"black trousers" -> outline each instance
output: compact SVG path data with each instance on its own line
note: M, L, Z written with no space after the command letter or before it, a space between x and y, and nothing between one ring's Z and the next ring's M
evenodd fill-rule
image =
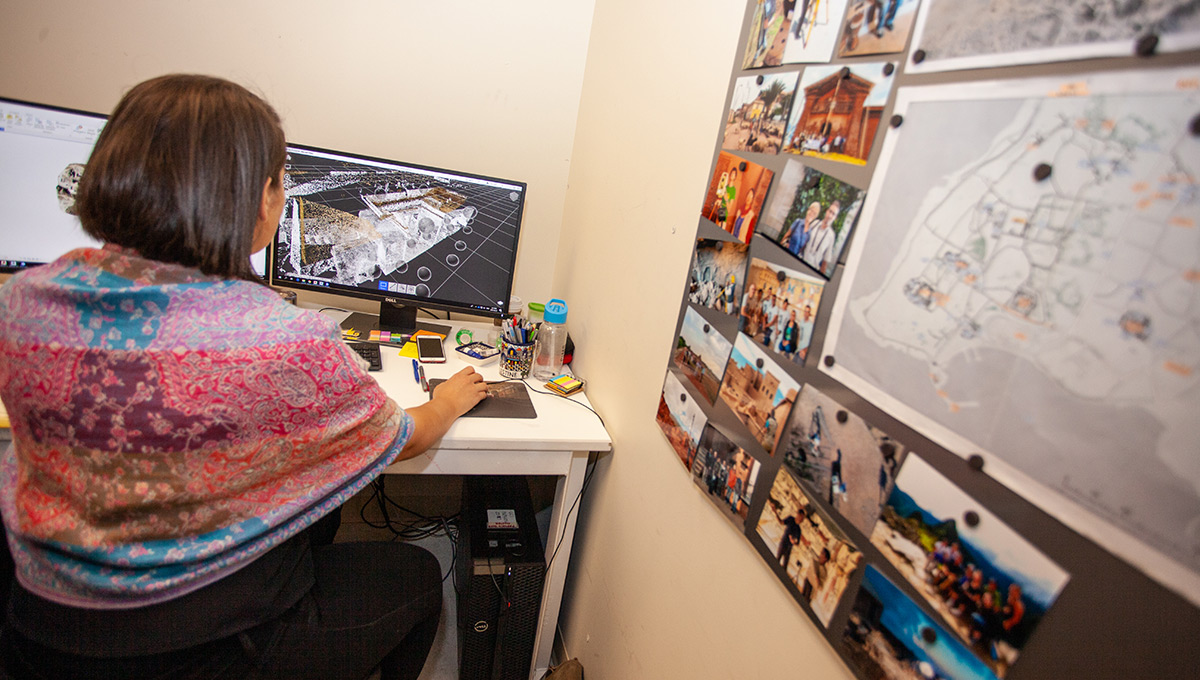
M78 678L87 680L283 678L291 679L336 680L365 678L379 665L382 678L414 680L419 676L437 631L442 603L441 566L428 551L403 543L329 543L337 528L336 513L273 551L287 547L298 555L300 567L293 566L291 554L272 565L270 554L219 582L164 605L118 613L63 607L28 594L16 583L8 623L0 639L0 661L9 678L42 680ZM101 637L121 646L143 642L149 647L156 645L154 630L162 630L161 639L188 630L190 612L248 609L235 599L254 598L255 573L242 574L262 561L269 577L309 573L306 560L311 560L311 585L282 613L221 637L183 648L145 654L105 653L87 642ZM221 582L240 578L240 587ZM21 612L14 622L14 608Z

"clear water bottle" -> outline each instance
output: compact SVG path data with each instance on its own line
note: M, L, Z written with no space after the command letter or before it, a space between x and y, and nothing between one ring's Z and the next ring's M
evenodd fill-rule
M538 328L532 371L533 379L547 381L561 374L567 336L565 323L567 315L567 304L559 299L552 299L544 307L544 319Z

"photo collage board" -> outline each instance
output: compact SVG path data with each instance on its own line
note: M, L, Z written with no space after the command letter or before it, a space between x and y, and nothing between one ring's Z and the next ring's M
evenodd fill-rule
M964 389L943 374L967 369L918 356L906 373L889 372L881 357L933 348L944 352L994 349L992 335L1009 332L1019 344L1070 311L1085 317L1104 310L1068 309L1074 298L1048 302L1047 294L1069 295L1089 275L1086 256L1123 243L1094 203L1083 217L1062 195L1089 188L1078 167L1147 177L1146 188L1132 182L1128 207L1180 228L1162 238L1191 254L1162 261L1185 281L1197 284L1200 214L1200 195L1193 186L1200 164L1178 162L1197 147L1194 114L1200 110L1200 68L1162 70L1162 86L1113 82L1105 73L1016 82L976 81L939 88L913 74L959 68L957 59L940 68L910 40L926 16L954 12L938 0L790 2L749 0L743 37L699 214L696 239L657 419L685 471L712 505L742 533L850 668L861 678L1006 678L1072 578L1069 556L1056 557L1044 538L1025 536L987 502L999 488L1123 559L1128 555L1059 505L1055 489L956 422L959 413L981 430L997 424L948 395ZM1176 378L1200 374L1200 342L1194 336L1158 341L1145 363L1163 362ZM1147 305L1092 322L1115 331L1120 342L1146 344ZM1140 116L1166 129L1176 165L1154 164L1153 151L1124 120ZM1088 96L1139 88L1162 98L1156 103L1103 105ZM1046 372L1086 392L1085 377L1061 376L1075 360L1059 349ZM1099 145L1114 126L1147 158L1143 168L1128 146L1106 153ZM1089 157L1070 156L1055 135L1098 139ZM925 390L951 417L927 416L906 390ZM1178 572L1163 561L1133 565L1161 584ZM1015 114L1020 124L1047 122L1045 132L1030 132L1011 150ZM1163 44L1191 50L1199 23ZM942 150L957 120L969 144ZM1000 152L1012 156L1003 172L988 165ZM1017 209L1011 192L1041 202ZM1195 386L1184 381L1169 386L1174 397ZM1073 122L1061 132L1048 124L1055 117ZM981 189L970 184L982 174L991 183ZM1178 595L1200 603L1200 589ZM999 304L987 297L992 290L1005 290ZM940 214L952 199L958 213Z

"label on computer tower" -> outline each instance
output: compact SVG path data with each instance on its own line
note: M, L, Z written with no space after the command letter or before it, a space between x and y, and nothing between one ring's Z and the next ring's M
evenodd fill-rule
M518 525L515 510L509 509L487 509L487 527L489 530L504 529L518 529Z

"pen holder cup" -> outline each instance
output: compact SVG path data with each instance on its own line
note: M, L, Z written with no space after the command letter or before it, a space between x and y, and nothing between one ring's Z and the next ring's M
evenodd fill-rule
M524 378L529 374L532 363L534 348L534 343L516 344L501 338L499 347L500 351L500 361L499 372L502 377L509 378Z

